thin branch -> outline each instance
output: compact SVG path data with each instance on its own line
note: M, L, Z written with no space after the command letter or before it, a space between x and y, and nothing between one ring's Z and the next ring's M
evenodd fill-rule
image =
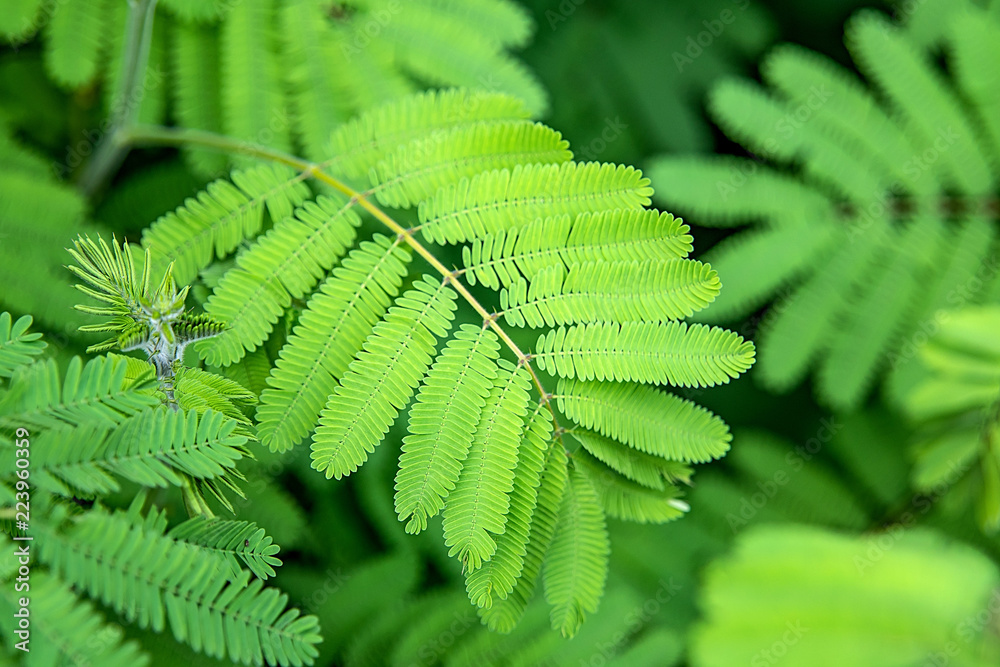
M145 78L152 35L153 22L157 0L128 0L129 12L126 28L121 90L111 109L111 126L100 141L92 159L84 170L78 185L89 198L103 187L108 178L119 168L128 151L128 144L123 140L123 133L130 127L136 124L144 95L140 90Z

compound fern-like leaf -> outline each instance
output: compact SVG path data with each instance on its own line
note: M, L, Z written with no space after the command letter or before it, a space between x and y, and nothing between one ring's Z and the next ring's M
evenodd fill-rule
M514 482L514 471L517 464L530 383L530 377L527 371L501 359L500 367L481 415L468 455L455 489L450 495L443 512L445 546L449 547L449 555L458 557L466 571L475 571L495 554L497 546L494 536L504 533Z
M408 424L409 435L404 439L396 481L395 509L401 521L407 521L406 532L416 533L426 528L428 519L438 513L457 482L497 372L496 362L500 345L494 333L487 328L462 325L432 365L411 409Z
M545 560L544 577L546 599L552 607L551 616L552 627L566 637L572 637L583 623L586 613L595 612L607 577L610 548L604 515L593 487L583 472L573 467L563 498L555 535Z

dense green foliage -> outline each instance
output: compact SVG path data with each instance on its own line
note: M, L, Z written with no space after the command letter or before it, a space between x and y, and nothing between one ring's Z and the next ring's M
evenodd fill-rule
M994 665L1000 658L1000 411L998 183L1000 172L1000 2L934 0L851 16L839 63L802 46L778 45L761 58L761 85L749 67L791 16L740 0L701 3L515 2L511 0L128 0L17 0L0 22L0 296L0 665L842 665ZM18 556L30 536L31 654L17 650ZM731 140L712 158L713 130L699 109L706 91L709 116ZM837 2L828 2L819 42L832 49Z

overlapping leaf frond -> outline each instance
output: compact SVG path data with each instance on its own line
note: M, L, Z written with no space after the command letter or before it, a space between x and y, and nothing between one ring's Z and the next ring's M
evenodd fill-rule
M159 408L144 412L123 422L116 428L88 423L84 426L52 428L38 435L34 461L39 486L66 497L104 495L120 489L116 476L146 487L184 486L188 477L205 481L217 480L228 488L238 490L237 482L243 478L234 466L247 455L247 438L236 431L238 423L210 410L202 414ZM5 458L13 458L13 451L2 452Z
M274 589L263 588L260 578L247 583L249 573L245 571L237 581L229 581L226 568L213 552L136 525L123 516L94 509L62 532L45 527L44 539L39 540L39 556L63 580L98 599L139 626L161 632L169 625L174 637L207 655L244 664L293 665L312 664L317 654L315 646L320 640L315 616L304 616L295 608L286 608L288 597Z
M171 538L200 546L204 550L213 552L223 559L230 570L232 582L240 580L242 569L241 562L247 566L259 579L264 580L275 575L274 567L283 563L275 556L281 549L265 531L252 522L226 520L196 516L172 528L166 535Z
M611 438L582 428L573 430L573 436L589 454L626 478L647 487L658 490L664 490L667 484L689 480L692 470L687 464L644 452L634 447L628 446Z
M343 374L373 327L385 313L399 290L410 259L409 254L384 236L379 235L353 250L311 299L288 343L284 346L268 380L269 388L263 391L258 414L260 441L274 450L287 450L312 431L320 413L337 385L337 378Z
M467 571L474 571L495 554L497 546L493 536L504 533L511 500L522 432L523 418L526 414L530 379L524 369L514 368L509 362L503 361L494 378L471 443L468 455L454 490L449 496L443 515L445 546L450 548L449 555L458 557Z
M0 398L0 427L32 426L51 428L63 425L75 426L87 423L114 426L145 409L155 406L159 401L148 391L149 377L134 383L125 379L127 363L122 359L96 358L84 364L79 357L74 357L62 378L55 360L44 360L22 369L13 377L9 388Z
M39 633L30 638L56 658L83 664L98 664L109 667L144 667L150 664L150 656L142 651L135 640L125 640L120 627L106 623L101 613L89 602L79 600L69 587L47 573L37 572L32 575L31 583L32 603L30 611L33 631ZM5 612L13 616L18 605L14 592L15 580L6 582L6 590L0 602ZM16 556L12 553L7 557L16 562ZM4 534L0 539L9 544Z
M404 440L397 478L396 510L401 521L408 520L406 532L416 533L426 528L428 519L436 515L444 505L444 501L454 489L475 436L481 414L490 396L498 371L496 363L500 345L494 333L488 329L462 325L432 365L410 411L408 436Z
M205 306L206 312L227 323L227 331L199 345L199 352L208 363L216 365L229 365L260 345L267 337L278 318L291 304L292 299L300 298L308 293L353 243L355 236L354 227L360 225L360 219L343 198L323 196L314 202L308 202L261 237L251 249L237 257L237 269L228 271Z
M399 411L404 408L429 368L437 340L447 335L454 315L456 294L443 282L426 275L397 300L384 319L375 326L365 342L365 349L357 354L321 413L312 446L313 467L328 477L340 478L356 470L384 437Z
M552 625L565 636L573 636L583 622L585 614L596 610L607 576L610 547L603 512L592 484L581 470L573 467L562 502L555 534L545 563L544 578L546 599L552 606Z
M536 495L536 505L531 517L526 548L519 577L505 598L493 599L491 605L480 608L479 615L490 629L510 633L522 618L533 595L559 521L559 511L568 481L567 457L562 447L550 446L547 451ZM516 536L501 539L505 543L510 539L516 540ZM488 569L482 576L489 575Z
M492 557L478 569L467 572L467 588L471 601L481 609L491 608L494 598L505 599L514 589L522 572L531 533L531 526L537 505L537 497L547 451L550 445L552 426L547 415L540 407L525 419L525 426L517 453L518 459L514 472L513 487L510 497L510 506L505 520L503 533L495 537L496 551Z
M682 517L690 508L688 504L680 499L680 490L673 486L666 486L662 489L653 489L625 478L612 468L606 465L585 451L578 451L574 456L574 463L588 478L607 516L642 523L663 523Z
M762 324L760 380L774 390L788 390L816 366L818 395L831 407L855 409L881 377L890 397L897 405L919 374L904 349L939 309L994 300L1000 285L989 259L997 252L996 191L998 180L997 81L994 69L977 66L995 57L1000 26L995 13L968 2L919 7L902 26L875 12L861 12L847 25L846 43L869 84L836 63L800 47L781 46L760 67L766 86L744 81L722 82L711 97L711 112L725 132L755 154L756 159L671 157L658 159L650 171L662 201L699 216L700 223L730 227L752 222L756 228L730 236L706 255L725 285L717 307L697 316L704 322L734 321L770 303ZM936 65L943 58L948 64L948 75ZM931 30L935 39L920 37Z

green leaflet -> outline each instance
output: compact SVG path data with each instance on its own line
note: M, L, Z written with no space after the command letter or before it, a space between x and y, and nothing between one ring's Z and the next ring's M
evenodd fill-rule
M688 465L654 454L649 454L605 436L582 428L577 428L571 433L588 453L624 477L652 489L661 490L665 489L667 484L679 481L690 481L691 469ZM571 400L564 396L561 400L563 405L570 404Z
M494 333L488 329L462 325L431 367L410 411L408 435L404 440L396 481L396 510L401 521L409 520L406 531L415 534L426 528L427 520L437 514L454 488L475 435L476 428L497 374L497 361L500 345Z
M576 422L641 451L674 461L702 462L721 457L728 451L731 438L728 428L720 418L694 403L651 387L603 382L587 382L563 379L559 384L556 396L560 410Z
M649 204L652 191L648 180L635 168L612 164L565 162L560 165L518 165L510 169L482 173L445 186L419 206L422 235L436 243L455 243L472 240L535 220L559 215L606 211L610 209L639 209Z
M551 616L553 627L566 637L572 637L582 624L585 613L595 611L606 581L610 548L604 515L593 487L583 472L573 467L561 506L556 531L545 562L544 576L546 600L552 605Z
M539 367L561 377L666 384L687 387L701 387L727 383L752 365L754 358L754 344L733 332L698 324L689 325L672 321L662 325L643 322L582 325L568 328L561 327L540 337L534 357Z
M257 399L255 394L234 380L195 368L184 368L178 373L175 389L177 401L181 407L202 414L210 409L238 422L244 426L249 426L250 422L242 412L241 407L255 403Z
M511 325L539 327L565 324L599 322L664 322L689 316L707 306L718 294L721 284L715 271L708 265L694 260L675 259L666 261L592 262L573 264L567 273L560 265L536 273L530 285L522 278L500 292L500 302L505 320Z
M210 656L230 659L244 664L295 665L312 662L317 653L314 645L321 641L315 616L302 616L296 608L286 609L287 596L274 589L264 589L259 578L247 584L245 571L240 580L228 583L219 561L210 551L146 530L121 517L95 509L84 516L66 534L45 529L44 539L39 540L40 557L65 581L81 588L141 627L160 632L169 624L175 638ZM123 586L130 590L127 600Z
M361 243L335 270L310 301L288 343L284 346L268 381L270 387L262 392L258 415L260 440L274 451L286 451L310 432L329 396L336 386L336 378L344 372L375 324L379 321L398 292L410 255L383 236L377 234L372 241Z
M669 213L652 210L620 209L596 213L583 213L574 217L569 215L541 218L530 224L491 233L463 248L465 274L471 284L481 283L492 289L509 286L522 276L530 281L540 272L553 266L569 268L573 263L656 260L667 260L686 257L692 249L689 227Z
M99 62L105 42L111 32L105 22L110 12L107 3L84 0L66 0L56 4L50 11L51 17L46 30L45 62L50 75L61 84L67 87L78 86L89 82L97 75Z
M426 276L396 302L383 321L377 324L365 342L364 350L358 353L319 417L320 425L313 436L312 451L313 468L331 477L341 478L355 471L384 436L399 410L403 409L429 366L437 338L447 335L454 315L456 294L442 282Z
M454 490L449 496L443 515L445 546L450 548L449 555L458 557L466 570L473 571L479 568L496 553L497 545L493 537L504 533L509 511L521 438L530 382L527 371L512 366L509 362L501 361L499 370L481 414L467 458Z
M494 598L504 599L514 590L522 573L530 535L532 517L535 512L539 485L552 432L551 415L540 407L527 418L518 451L518 462L514 472L513 488L510 498L510 509L504 525L504 532L495 539L497 545L496 552L483 566L467 573L467 591L472 602L480 609L492 607Z
M264 580L275 575L274 567L283 564L275 555L281 550L264 531L252 522L226 520L196 516L172 528L166 535L175 539L197 545L218 555L230 569L231 581L239 581L242 573L240 562L244 563L259 579Z

